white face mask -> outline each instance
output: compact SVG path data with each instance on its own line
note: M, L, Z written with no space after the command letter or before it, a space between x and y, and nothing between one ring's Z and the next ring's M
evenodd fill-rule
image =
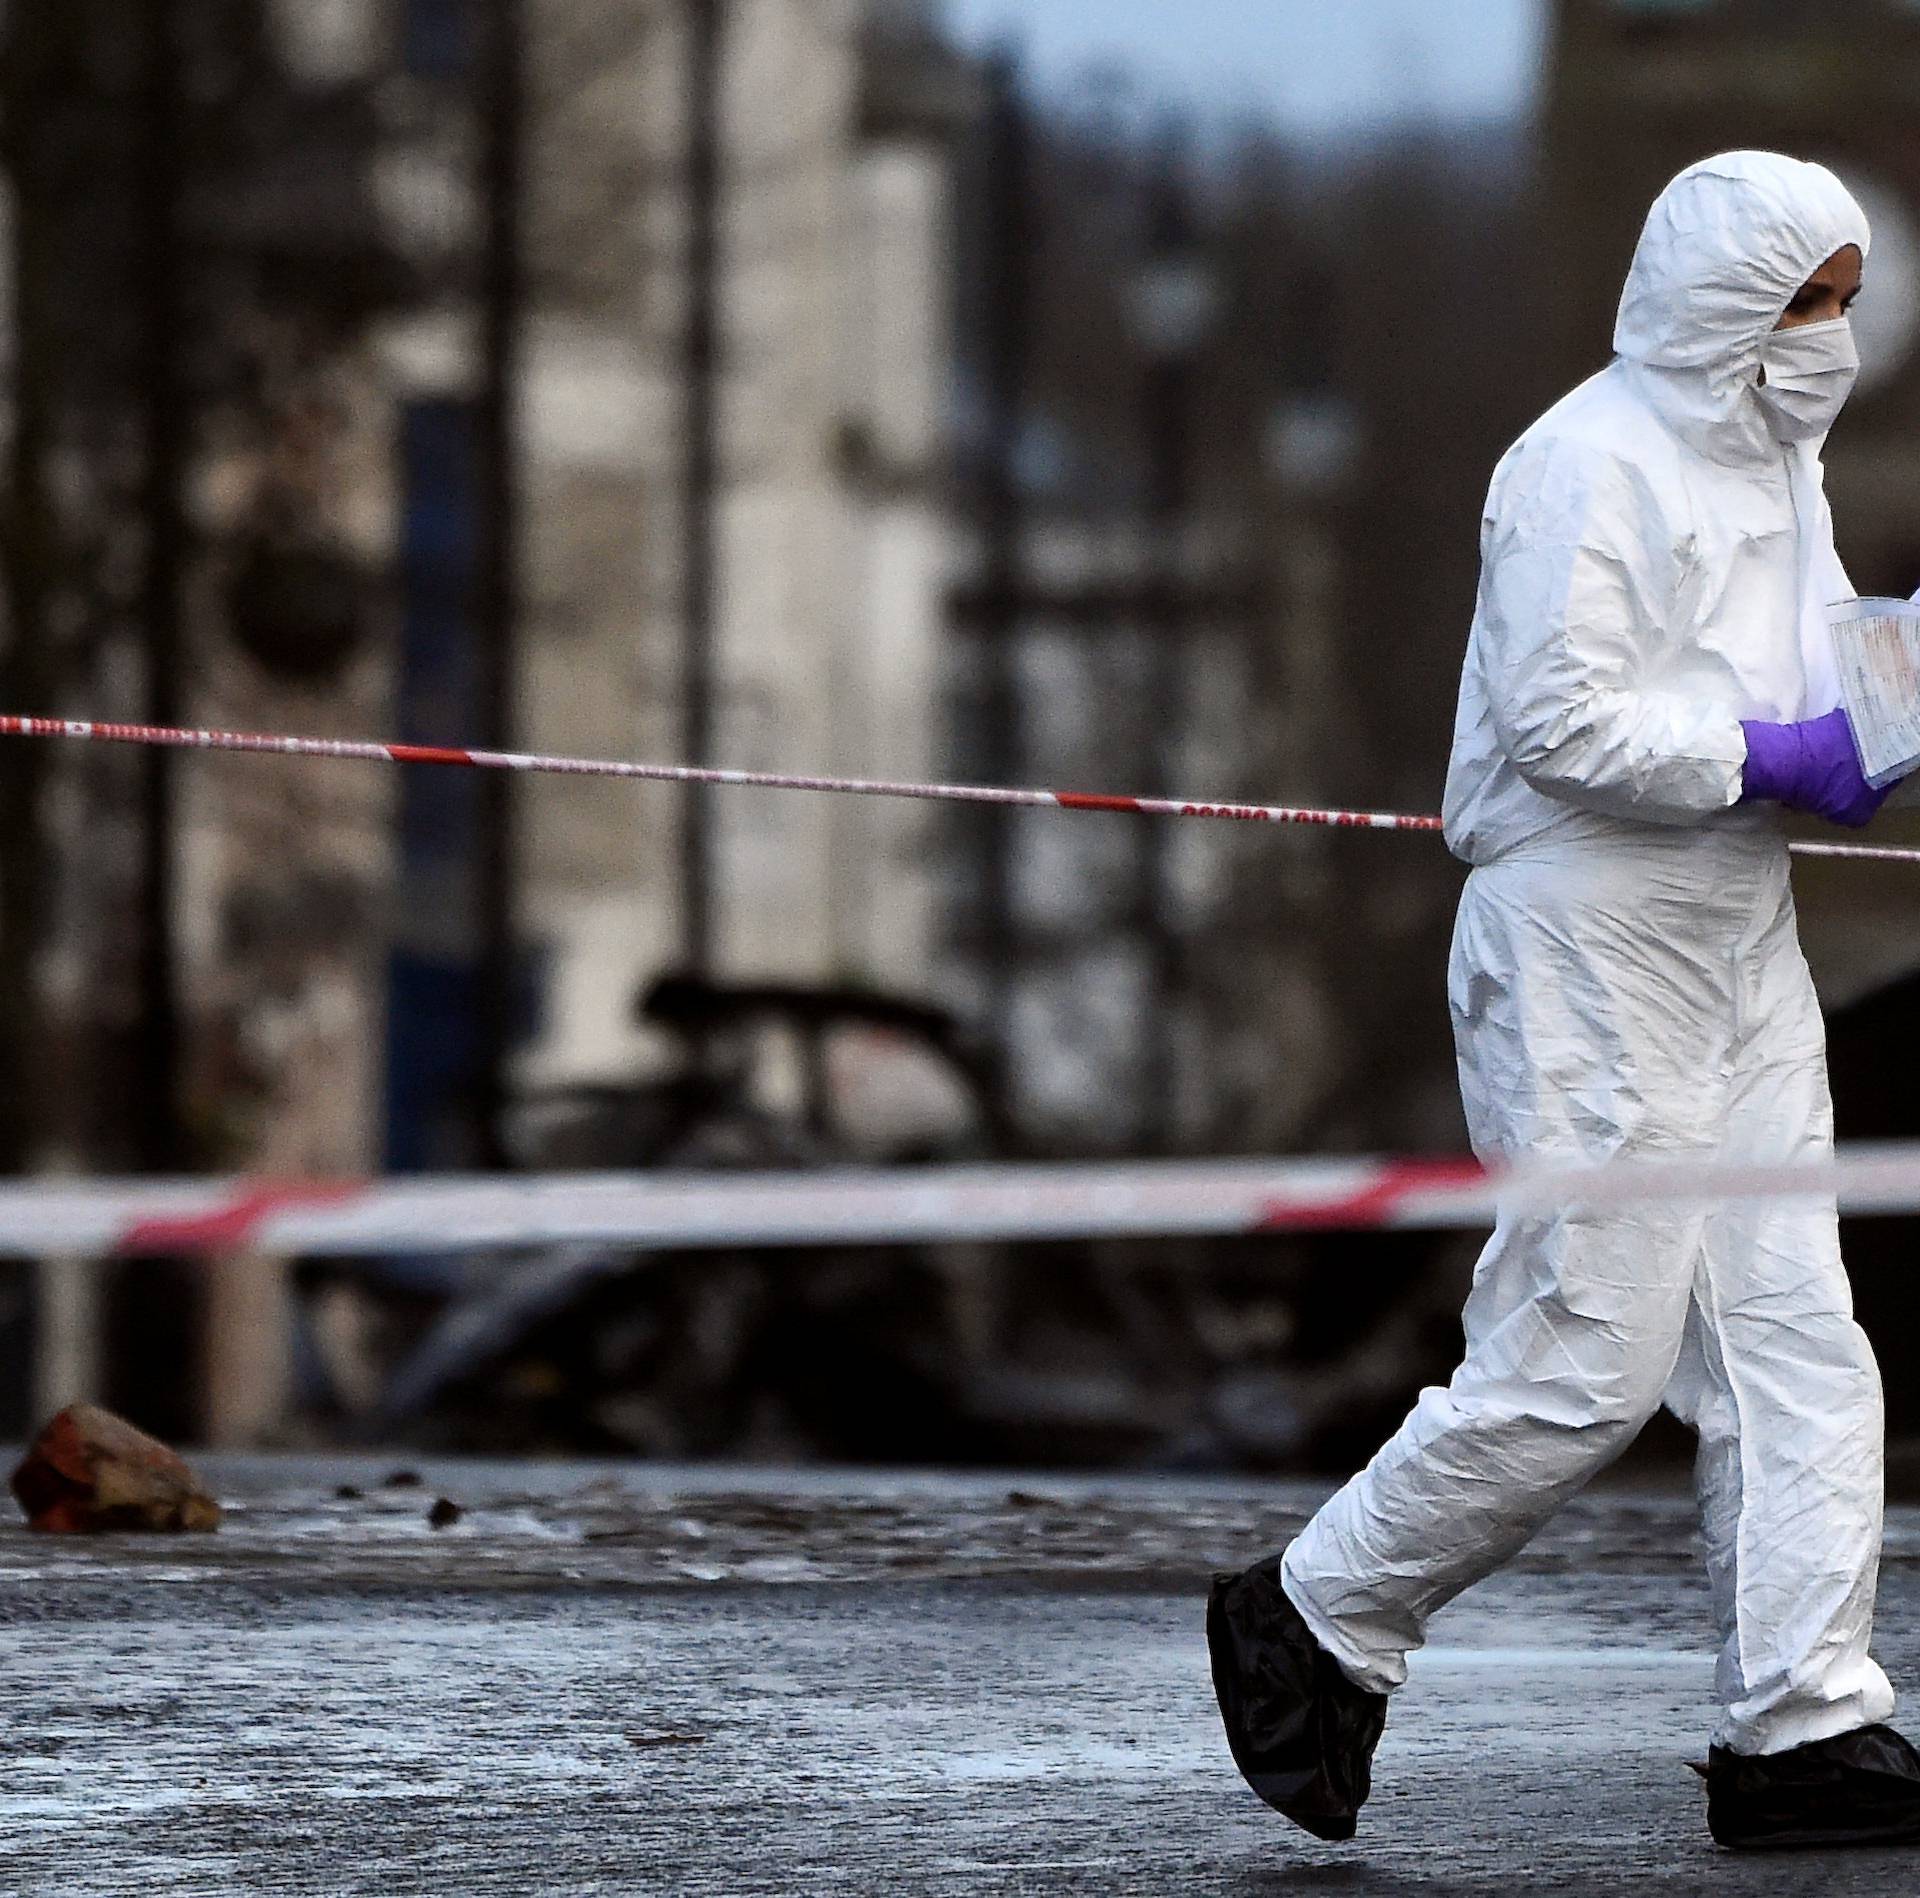
M1764 340L1760 357L1765 376L1756 391L1767 412L1768 425L1777 440L1790 443L1818 438L1829 430L1852 392L1859 370L1859 359L1849 321L1843 317L1771 332Z

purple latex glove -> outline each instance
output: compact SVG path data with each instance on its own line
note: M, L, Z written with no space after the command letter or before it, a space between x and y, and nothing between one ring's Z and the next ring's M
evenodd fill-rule
M1741 801L1770 800L1852 829L1866 825L1896 787L1874 788L1864 778L1846 711L1838 709L1822 717L1797 723L1742 722L1748 748Z

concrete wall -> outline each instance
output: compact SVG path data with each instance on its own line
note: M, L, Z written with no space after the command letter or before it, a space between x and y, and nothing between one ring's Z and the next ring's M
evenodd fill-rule
M715 761L750 767L926 775L932 754L933 670L947 534L934 480L942 456L947 302L945 154L926 140L871 141L861 129L862 9L852 0L737 0L731 16L724 98L722 479ZM527 407L532 602L522 731L538 748L672 759L680 752L680 336L685 317L684 46L677 7L658 5L615 60L587 73L563 70L582 0L544 0L535 249L543 256ZM729 977L923 984L930 910L915 810L735 792L715 800L718 972ZM526 920L554 950L550 1022L525 1065L530 1080L624 1071L649 1050L626 1016L632 990L677 954L677 792L558 782L527 787ZM592 181L626 177L632 188L582 204ZM600 260L611 251L633 266L610 277Z

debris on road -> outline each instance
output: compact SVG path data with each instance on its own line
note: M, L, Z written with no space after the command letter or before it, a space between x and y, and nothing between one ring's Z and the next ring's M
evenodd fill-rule
M69 1534L113 1531L200 1532L215 1530L221 1518L220 1505L176 1452L113 1413L82 1402L62 1410L44 1427L11 1477L11 1487L34 1530Z
M707 1742L709 1736L703 1734L679 1733L646 1734L629 1731L625 1736L630 1745L638 1749L700 1745Z
M437 1531L451 1526L459 1521L465 1513L461 1505L444 1496L437 1498L427 1513L428 1526Z

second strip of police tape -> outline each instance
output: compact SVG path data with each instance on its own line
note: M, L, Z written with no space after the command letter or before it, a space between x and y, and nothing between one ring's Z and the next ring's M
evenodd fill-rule
M591 1173L296 1182L227 1179L21 1182L0 1187L0 1256L232 1254L334 1256L602 1244L653 1250L1223 1236L1338 1230L1488 1229L1497 1216L1546 1218L1576 1211L1783 1198L1834 1199L1848 1215L1920 1213L1920 1142L1846 1147L1833 1156L1785 1165L1713 1158L1631 1159L1594 1167L1543 1164L1492 1174L1467 1160L1340 1158L977 1165L787 1173Z

